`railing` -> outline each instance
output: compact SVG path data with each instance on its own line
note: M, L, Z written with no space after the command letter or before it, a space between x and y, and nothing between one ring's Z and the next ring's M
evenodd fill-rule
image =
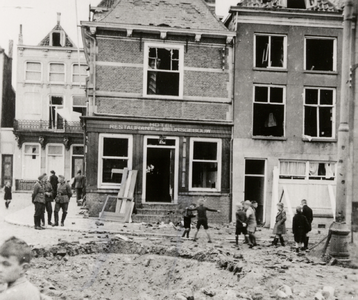
M37 132L37 131L41 132L46 131L57 132L80 133L83 131L80 121L75 121L69 122L65 120L61 122L51 122L44 120L14 120L14 130L19 131L33 131Z

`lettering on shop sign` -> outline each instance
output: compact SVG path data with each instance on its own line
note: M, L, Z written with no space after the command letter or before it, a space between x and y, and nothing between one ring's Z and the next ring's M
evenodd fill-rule
M122 125L113 124L109 125L109 129L122 130L129 130L150 131L161 131L171 132L192 133L204 133L208 134L211 133L211 129L190 128L180 127L176 127L172 124L150 123L147 125L132 125L120 124Z

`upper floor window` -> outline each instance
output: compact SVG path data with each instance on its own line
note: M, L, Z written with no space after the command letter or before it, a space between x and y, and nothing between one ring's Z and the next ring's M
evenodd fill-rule
M284 87L280 86L273 86L257 85L254 87L253 128L253 136L265 136L284 137L285 110L285 91Z
M65 65L61 63L50 63L49 68L49 81L53 83L64 83L65 81Z
M304 134L308 136L319 138L330 138L334 137L334 129L335 107L335 90L333 89L305 88L304 111Z
M306 8L306 4L307 0L287 0L287 8L304 9Z
M280 179L306 180L334 180L336 175L336 164L332 162L326 162L304 161L297 161L282 160L280 163L280 176L279 174Z
M87 67L86 65L78 64L73 64L72 67L72 83L79 84L85 84L87 75Z
M25 65L25 80L27 81L40 82L42 78L42 70L41 63L39 62L26 62Z
M50 46L58 47L62 47L65 46L65 35L60 31L53 31L50 35Z
M49 101L49 128L52 129L63 129L64 123L63 117L59 114L57 110L63 108L64 102L63 96L57 96L51 95Z
M86 97L84 96L73 96L73 102L72 111L75 112L80 113L82 117L83 116L86 116Z
M145 54L144 73L144 94L149 95L168 96L181 97L183 88L183 46L169 46L161 44L147 44Z
M260 68L286 68L286 49L287 47L286 36L278 35L273 35L255 34L255 67Z
M305 42L305 70L312 71L337 71L337 65L336 67L337 62L336 55L337 57L336 48L337 48L336 43L336 39L332 38L324 38L310 37L306 37Z

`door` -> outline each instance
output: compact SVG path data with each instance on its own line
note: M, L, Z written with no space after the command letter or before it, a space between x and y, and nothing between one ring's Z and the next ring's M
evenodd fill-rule
M5 182L10 182L10 184L12 184L13 176L13 155L2 155L2 180L1 185L3 186L7 183Z
M84 158L82 157L77 157L73 156L72 159L72 171L71 178L74 178L76 175L78 171L81 171L83 175L84 174L83 169L84 162Z

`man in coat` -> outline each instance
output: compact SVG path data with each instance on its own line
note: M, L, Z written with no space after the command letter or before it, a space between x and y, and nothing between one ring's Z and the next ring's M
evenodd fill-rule
M53 194L53 198L55 198L57 194L58 177L56 175L55 171L53 170L49 172L51 173L51 175L49 179L50 183L52 187Z
M307 200L305 199L304 198L301 202L302 209L302 213L306 218L308 222L309 225L308 232L312 230L313 215L313 211L312 210L307 204ZM308 248L309 238L307 235L304 244L304 249L307 250Z
M85 184L85 176L83 175L82 174L81 170L78 171L73 183L76 193L76 199L78 207L80 205L79 200L83 198L84 194Z
M43 174L38 177L38 181L35 184L33 189L32 198L32 203L33 203L35 207L34 222L34 227L36 230L40 230L44 229L41 225L41 219L44 214L45 210L45 204L46 202L45 197L46 189L47 174Z
M64 226L64 222L66 218L67 214L68 207L70 199L72 196L72 191L70 185L65 181L65 177L61 175L59 175L59 183L57 189L57 195L55 201L56 202L55 207L54 215L55 219L55 223L51 226L59 226L59 212L61 208L62 210L61 226Z

